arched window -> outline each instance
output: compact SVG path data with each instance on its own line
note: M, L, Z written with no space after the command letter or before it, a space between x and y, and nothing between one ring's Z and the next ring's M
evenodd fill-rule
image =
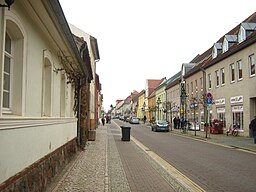
M0 85L1 93L0 97L2 102L1 101L0 107L1 115L9 114L23 116L25 109L25 85L26 79L25 81L26 76L25 71L26 73L25 67L24 58L26 54L25 43L24 43L26 38L24 29L21 24L18 18L14 15L10 16L9 13L5 16L6 20L5 36L4 47L4 61L1 66L2 72L0 78L1 81L3 81L2 88Z
M46 116L50 117L52 114L52 65L48 57L45 57L44 61L43 76L43 109L42 116Z

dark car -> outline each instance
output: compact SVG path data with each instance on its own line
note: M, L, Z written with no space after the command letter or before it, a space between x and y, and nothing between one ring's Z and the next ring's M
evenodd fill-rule
M165 120L158 120L154 122L151 124L152 131L164 131L169 132L169 125L167 121Z

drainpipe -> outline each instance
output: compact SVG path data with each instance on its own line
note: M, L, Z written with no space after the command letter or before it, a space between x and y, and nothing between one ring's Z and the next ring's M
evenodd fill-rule
M77 144L80 149L81 141L81 133L80 129L81 125L80 121L81 119L81 78L79 78L78 83L77 90L78 88L77 101L77 106L78 104L77 111Z

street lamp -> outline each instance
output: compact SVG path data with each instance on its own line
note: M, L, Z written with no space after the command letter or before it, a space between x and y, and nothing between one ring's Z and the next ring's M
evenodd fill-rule
M144 101L143 106L143 120L145 125L146 118L145 117L145 107L146 105Z
M157 100L158 112L158 121L159 119L159 106L161 102L160 98L159 96Z
M5 4L0 4L0 7L8 7L8 9L9 11L11 6L14 2L14 0L5 0Z

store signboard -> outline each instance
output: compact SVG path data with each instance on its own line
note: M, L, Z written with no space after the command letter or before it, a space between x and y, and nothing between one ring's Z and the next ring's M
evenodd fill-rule
M217 113L225 113L225 108L217 108L216 111L217 109Z
M215 104L216 106L221 105L225 105L225 98L220 98L222 99L217 99L215 100Z
M240 103L243 102L243 96L235 96L230 98L230 103L232 104L236 103Z
M231 110L232 108L232 112L243 112L243 106L232 106Z

